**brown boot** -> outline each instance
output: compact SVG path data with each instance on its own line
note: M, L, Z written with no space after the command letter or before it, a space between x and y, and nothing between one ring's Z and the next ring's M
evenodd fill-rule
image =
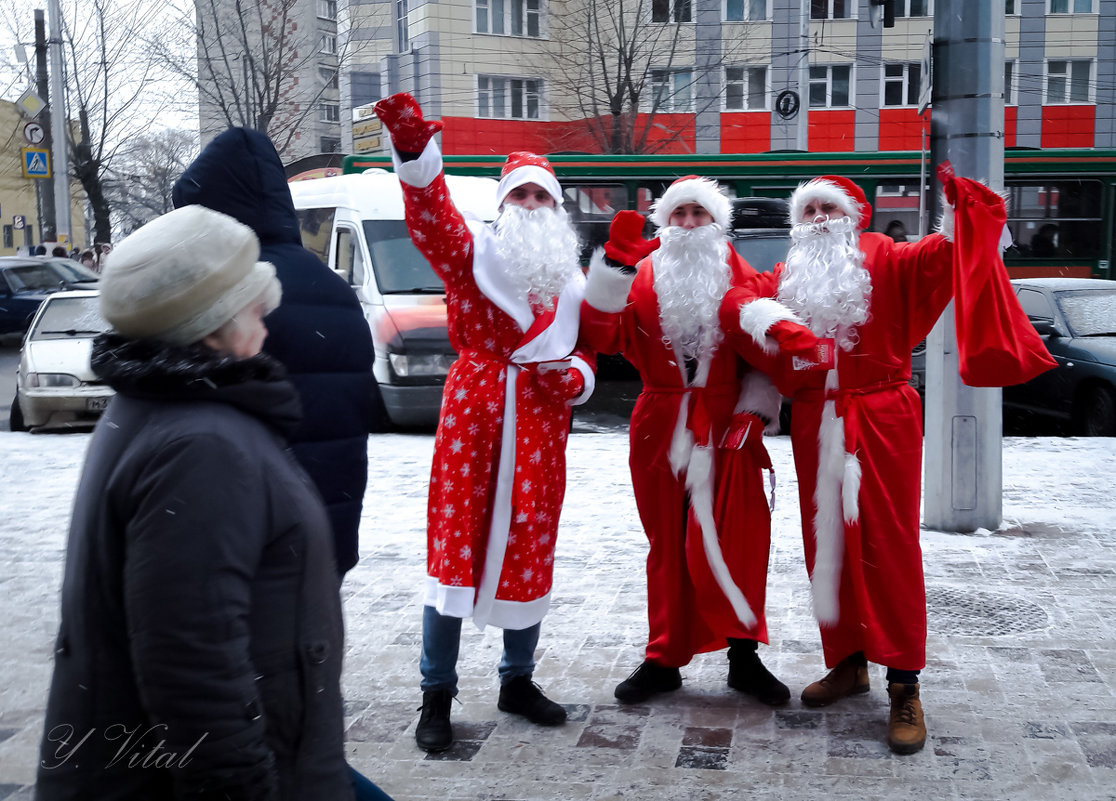
M844 659L823 678L807 686L803 691L801 697L803 704L809 707L817 707L826 706L842 698L855 694L862 694L869 691L869 677L866 663L861 654L854 654Z
M911 754L923 749L926 738L926 729L920 699L920 685L892 683L887 686L891 704L887 742L890 749L897 754Z

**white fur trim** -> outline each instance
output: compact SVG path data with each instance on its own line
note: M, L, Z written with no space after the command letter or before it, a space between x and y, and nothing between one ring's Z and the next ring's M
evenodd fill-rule
M851 198L841 186L830 181L822 179L814 179L801 183L791 195L790 204L790 221L792 225L803 222L802 216L806 205L811 201L828 202L835 204L838 208L853 220L859 222L861 211L859 204L855 199Z
M672 435L668 456L668 460L675 477L680 476L689 463L694 446L694 438L687 425L690 399L690 393L686 392L682 396Z
M941 200L941 216L938 221L937 230L948 241L952 242L954 237L954 207L946 201L943 193Z
M713 218L714 222L727 231L731 229L731 202L716 182L705 178L691 178L672 183L652 207L651 219L659 229L669 226L670 215L679 206L686 203L697 203L707 210Z
M782 403L782 395L767 375L757 370L749 370L742 379L740 395L733 413L748 412L755 414L768 421L765 433L773 435L777 433L779 428L779 415Z
M557 207L563 204L563 196L559 182L553 173L541 166L531 164L527 164L513 170L499 180L497 191L497 206L501 208L507 195L514 189L528 183L535 183L544 188L555 202Z
M844 521L848 524L855 524L859 518L859 505L858 498L861 479L861 467L856 454L846 453L842 485L842 508Z
M443 166L442 156L437 142L432 138L417 159L406 162L401 161L393 145L391 150L394 169L400 181L416 188L425 188L442 172Z
M778 351L778 343L766 336L771 326L780 321L789 321L802 324L802 320L796 314L783 304L771 298L760 298L741 305L739 319L741 329L763 348L764 352L773 355Z
M701 531L704 552L711 571L718 586L729 601L737 617L746 628L751 629L756 625L756 617L743 593L735 584L720 548L713 511L713 495L714 451L713 447L693 447L686 473L686 484L689 489L692 507Z
M814 497L815 558L811 578L815 617L821 626L834 626L839 620L839 588L844 549L844 528L841 503L841 481L844 471L844 436L843 421L836 416L834 401L825 401L818 435L819 460Z
M579 372L582 376L584 384L583 390L571 403L572 406L584 404L591 396L595 388L595 373L588 363L580 357L576 355L571 355L571 366Z
M636 276L634 272L628 274L608 266L605 262L603 248L598 248L591 257L584 300L595 309L608 313L616 313L622 311L627 305L628 295Z

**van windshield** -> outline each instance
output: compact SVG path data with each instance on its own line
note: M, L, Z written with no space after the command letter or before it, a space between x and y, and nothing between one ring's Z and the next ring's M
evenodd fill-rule
M382 294L444 293L444 285L425 258L412 243L404 220L364 220L363 225L377 284Z

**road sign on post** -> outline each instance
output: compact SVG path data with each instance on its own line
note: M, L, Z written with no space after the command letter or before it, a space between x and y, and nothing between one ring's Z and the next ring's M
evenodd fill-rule
M23 178L48 179L52 178L50 151L42 148L21 148Z

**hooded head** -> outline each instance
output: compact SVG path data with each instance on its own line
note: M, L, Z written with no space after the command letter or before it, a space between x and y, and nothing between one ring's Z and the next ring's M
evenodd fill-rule
M731 202L715 181L694 175L689 175L675 180L655 203L652 209L651 220L660 229L668 227L671 215L679 206L689 203L695 203L705 208L713 218L713 222L721 227L722 231L727 231L731 226Z
M832 203L846 216L853 220L858 230L866 230L871 222L872 209L862 189L849 179L839 176L822 176L803 183L793 192L790 201L790 225L814 221L802 219L806 206L812 202L819 203Z
M531 182L540 186L554 199L556 209L563 203L562 191L553 169L545 157L524 151L510 153L502 169L497 191L497 206L502 207L507 196L513 189Z
M189 205L160 216L123 240L108 257L99 287L101 312L118 334L131 339L151 339L173 345L189 345L211 334L256 300L263 297L268 313L278 306L281 292L272 264L258 261L260 244L252 230L229 216L198 205Z

